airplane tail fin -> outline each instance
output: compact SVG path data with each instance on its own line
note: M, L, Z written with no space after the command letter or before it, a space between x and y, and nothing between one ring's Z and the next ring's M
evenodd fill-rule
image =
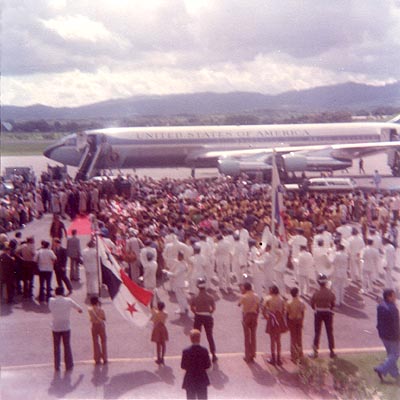
M392 119L387 122L394 123L400 124L400 114L396 116Z

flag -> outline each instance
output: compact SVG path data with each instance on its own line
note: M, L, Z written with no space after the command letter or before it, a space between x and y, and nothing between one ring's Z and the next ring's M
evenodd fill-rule
M274 150L273 154L272 165L272 180L271 184L272 188L272 217L271 230L273 235L275 235L275 222L277 226L278 235L282 242L286 242L286 234L283 219L284 204L283 203L283 193L284 189L280 182L279 172L276 163L276 154Z
M151 317L151 313L149 307L153 294L152 292L141 287L131 280L115 259L104 243L102 239L98 236L98 251L102 277L102 282L107 286L112 302L123 318L137 326L141 327L145 326Z

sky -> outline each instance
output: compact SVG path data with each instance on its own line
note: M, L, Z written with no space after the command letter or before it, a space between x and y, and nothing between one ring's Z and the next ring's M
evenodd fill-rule
M400 80L400 0L108 0L3 0L1 19L1 104L24 106L38 104L58 107L72 107L112 99L125 98L138 95L157 95L211 91L220 93L244 91L272 94L352 81L376 85L390 84Z

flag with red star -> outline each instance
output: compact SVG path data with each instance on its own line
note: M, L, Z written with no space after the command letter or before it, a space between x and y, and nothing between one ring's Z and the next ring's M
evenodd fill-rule
M152 292L141 287L131 280L108 249L101 238L98 238L98 251L102 274L102 282L107 286L109 293L114 305L123 318L137 326L141 327L145 326L151 317L151 313L149 307L153 294Z

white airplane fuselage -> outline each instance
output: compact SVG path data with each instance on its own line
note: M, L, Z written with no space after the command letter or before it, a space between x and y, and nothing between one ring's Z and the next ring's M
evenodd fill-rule
M400 125L393 123L357 122L351 123L304 124L235 126L200 126L111 128L88 131L84 133L85 137L91 137L97 147L106 144L112 151L112 157L98 157L96 169L114 168L189 167L193 168L206 167L217 167L222 160L227 157L235 159L242 155L273 148L308 146L359 143L368 143L387 142L397 140L400 136ZM49 158L66 165L79 166L83 153L83 149L77 150L77 134L72 134L46 149L44 155Z

